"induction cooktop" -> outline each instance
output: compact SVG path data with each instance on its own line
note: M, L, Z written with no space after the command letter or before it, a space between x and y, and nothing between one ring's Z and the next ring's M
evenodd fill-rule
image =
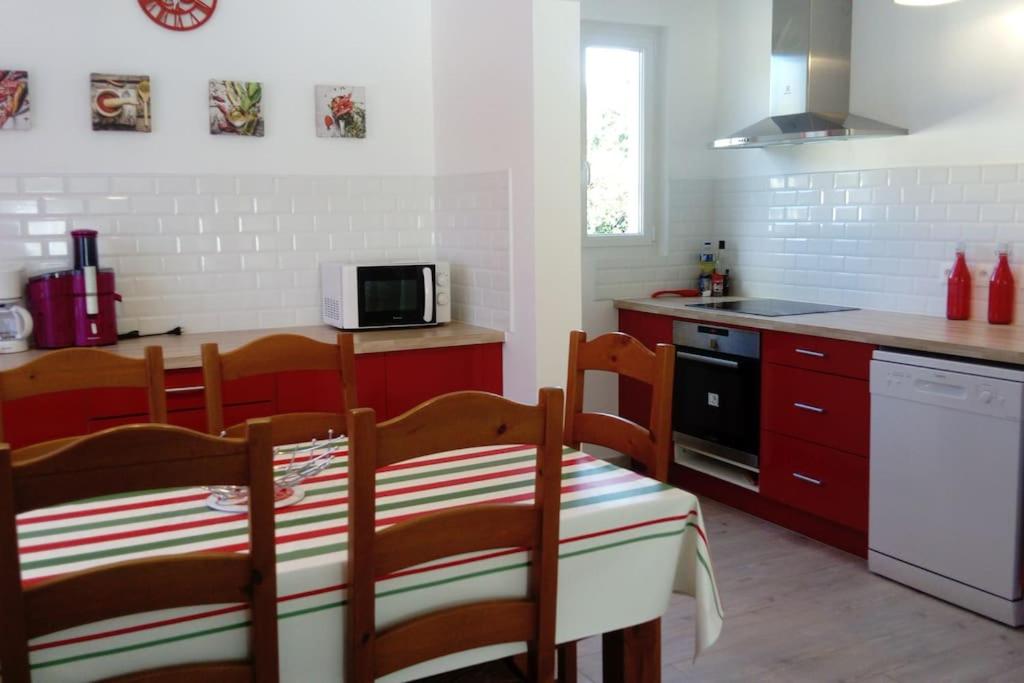
M859 310L855 308L803 302L772 299L751 299L747 300L692 304L688 304L689 307L728 311L767 317L778 317L794 315Z

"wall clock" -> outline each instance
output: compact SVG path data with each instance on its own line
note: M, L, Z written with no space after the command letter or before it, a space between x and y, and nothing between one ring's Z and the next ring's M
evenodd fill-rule
M217 0L138 0L139 5L147 16L154 22L167 29L178 31L187 31L195 29L206 23L214 13L217 5Z

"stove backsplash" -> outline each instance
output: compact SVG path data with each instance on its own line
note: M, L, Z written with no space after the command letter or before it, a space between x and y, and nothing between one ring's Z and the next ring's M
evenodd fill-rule
M1024 166L1012 165L900 168L760 177L716 181L714 196L715 236L726 240L736 272L737 293L933 315L945 315L947 269L951 266L957 241L965 242L974 277L973 318L986 318L987 284L998 242L1009 242L1017 281L1021 283L1024 258ZM1024 311L1024 297L1018 297L1018 321Z
M669 183L669 229L653 248L593 249L595 300L645 296L658 288L696 286L698 252L704 239L726 240L735 294L779 298L934 315L945 315L946 271L951 266L957 241L964 241L974 276L973 318L986 317L987 283L998 241L1009 243L1017 283L1024 283L1024 165L1005 165L892 168L710 180L675 180ZM1024 320L1024 297L1017 296L1018 321Z
M121 331L159 332L181 324L190 332L266 328L320 323L318 263L327 259L340 261L438 259L439 235L452 245L477 242L470 229L480 224L507 232L507 203L498 202L492 212L506 216L481 218L481 195L507 196L507 175L479 174L445 188L443 228L438 228L437 179L430 176L278 176L268 175L138 176L0 176L0 261L21 261L30 273L66 267L69 259L68 232L85 226L100 230L100 263L116 269L118 291L125 297L118 318ZM454 308L469 321L502 328L508 321L507 267L478 277L478 263L468 252L450 251L459 285L453 293ZM488 236L488 244L500 245L501 239ZM504 298L489 293L504 287ZM462 232L448 231L447 226L461 226Z

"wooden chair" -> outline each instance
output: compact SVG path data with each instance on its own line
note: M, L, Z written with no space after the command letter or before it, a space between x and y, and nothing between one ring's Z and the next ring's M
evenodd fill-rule
M180 681L278 681L274 490L269 425L264 421L252 421L248 440L222 439L167 425L133 425L113 428L81 438L31 460L13 461L8 447L0 444L0 605L0 663L4 683L27 683L30 679L28 640L50 633L119 616L196 605L246 602L251 608L251 657L247 660L166 667L116 679L149 683ZM187 487L220 484L244 485L250 487L249 553L203 553L171 555L119 562L46 580L25 589L22 585L15 515L24 512L96 496L169 487Z
M208 432L215 435L240 436L244 434L245 423L224 427L223 382L264 374L308 370L332 371L338 373L344 410L339 413L323 412L287 413L271 417L271 440L274 445L302 442L312 438L325 436L330 429L337 435L347 434L347 424L344 411L357 407L356 396L354 343L352 333L338 333L336 344L327 344L300 335L279 334L262 337L233 351L221 354L215 342L201 346Z
M674 378L675 348L669 344L659 344L653 353L636 339L623 333L607 333L588 342L586 332L575 330L570 335L566 408L564 424L564 444L578 449L583 442L606 447L627 455L633 463L641 465L648 476L663 482L667 481L669 465L672 458L672 397ZM615 415L583 412L585 371L607 371L649 384L653 390L649 425L645 427ZM576 642L559 646L559 680L575 681L577 656Z
M348 506L349 518L346 682L365 683L420 662L485 645L523 641L529 643L528 672L529 681L553 681L554 671L559 509L561 478L561 389L540 389L538 406L522 405L492 394L467 391L437 397L395 419L377 425L373 409L358 409L349 413ZM534 504L477 504L430 513L375 532L375 475L379 468L428 454L463 448L505 444L533 444L537 446L535 500ZM463 553L518 546L532 551L528 596L523 599L489 601L455 606L416 617L378 631L375 619L375 581L404 568Z
M62 391L114 388L143 388L147 391L149 422L156 423L167 423L167 409L162 348L158 346L148 346L142 359L129 358L106 351L88 348L71 348L49 352L28 363L0 373L0 409L4 402ZM70 440L65 438L17 449L18 455L28 457ZM0 410L0 443L5 441L3 418Z
M675 349L671 344L659 344L653 353L636 339L623 333L607 333L587 342L586 332L577 330L570 333L569 360L564 428L564 443L574 448L585 442L610 448L626 455L644 467L648 476L663 482L667 480L672 448L672 396L674 377ZM649 425L645 427L615 415L583 412L585 371L607 371L651 385L652 399Z

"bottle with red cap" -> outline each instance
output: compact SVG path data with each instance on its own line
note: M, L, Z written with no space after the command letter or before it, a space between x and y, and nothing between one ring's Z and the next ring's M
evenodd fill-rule
M1004 243L997 246L998 262L991 275L989 286L988 317L989 324L1010 324L1013 318L1014 296L1015 285L1013 275L1008 260L1008 245Z
M971 286L971 276L965 258L965 247L964 243L958 243L956 249L956 259L948 280L947 301L947 318L951 320L967 320L970 316Z

